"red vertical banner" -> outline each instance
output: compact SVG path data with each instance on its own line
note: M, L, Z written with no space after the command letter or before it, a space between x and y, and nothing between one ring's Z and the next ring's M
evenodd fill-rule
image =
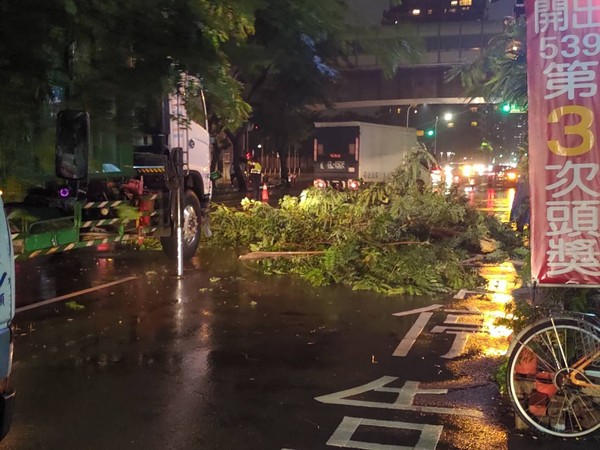
M600 0L526 0L529 115L529 170L531 194L531 249L532 279L540 284L565 284L600 285L600 143L600 93L598 89L600 78Z

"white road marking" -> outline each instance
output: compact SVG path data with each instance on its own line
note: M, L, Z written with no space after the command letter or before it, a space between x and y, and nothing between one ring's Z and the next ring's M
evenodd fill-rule
M446 324L454 324L458 323L459 319L459 316L455 314L448 314L444 322Z
M481 326L476 324L471 325L467 324L463 324L460 326L436 326L431 329L431 333L438 333L458 331L465 332L476 333L481 331Z
M482 312L475 308L471 308L473 309L446 309L443 311L449 313L466 314L482 314Z
M438 304L434 304L429 306L424 307L396 313L391 314L398 317L410 315L434 310L441 308L444 305Z
M393 356L402 357L406 356L410 350L425 327L427 323L434 313L431 312L422 312L417 319L411 328L407 333L393 353Z
M465 289L461 289L453 298L454 299L461 299L461 300L465 298L467 294L473 294L475 295L480 294L484 294L487 292L477 291L473 291Z
M314 398L321 403L372 408L397 410L406 411L413 411L423 413L444 414L480 418L484 417L482 412L478 410L466 408L456 409L458 408L413 405L414 396L426 394L438 395L447 393L447 389L422 389L418 388L418 382L410 381L406 381L402 388L396 388L384 387L398 379L397 377L385 376L372 382L353 388L335 393ZM357 400L349 398L370 391L394 393L398 396L393 403L378 402L362 400Z
M446 333L451 334L455 334L455 338L452 346L450 350L445 354L440 356L441 358L450 359L454 359L462 354L467 343L469 335L469 333L461 331L446 331Z
M92 292L103 289L137 279L136 275L122 279L100 285L90 288L85 289L60 296L28 305L18 308L16 308L15 313L17 313L33 309L51 304L71 298L83 295Z
M443 430L443 426L402 422L351 417L345 416L336 430L327 443L327 445L338 447L371 450L435 450L441 436ZM420 437L415 447L411 447L394 445L388 445L352 440L352 437L360 425L364 426L379 427L403 430L413 430L420 431Z

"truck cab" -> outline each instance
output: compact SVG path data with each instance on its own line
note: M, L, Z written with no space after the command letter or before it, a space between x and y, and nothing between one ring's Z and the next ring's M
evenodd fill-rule
M2 198L0 195L0 314L0 440L5 437L9 430L11 422L15 395L15 391L9 384L9 377L11 372L13 351L12 334L10 326L15 312L15 282L14 259L12 242Z
M132 99L115 100L114 111L108 111L92 102L87 109L71 109L72 106L84 106L79 100L59 106L56 116L55 179L30 188L22 202L9 205L23 212L24 220L10 222L18 260L46 254L129 241L141 242L147 238L159 238L165 254L178 261L178 270L182 270L182 261L191 259L196 253L202 233L209 237L208 213L212 192L210 165L210 143L207 115L203 92L198 80L185 74L180 74L179 81L165 91L132 93Z

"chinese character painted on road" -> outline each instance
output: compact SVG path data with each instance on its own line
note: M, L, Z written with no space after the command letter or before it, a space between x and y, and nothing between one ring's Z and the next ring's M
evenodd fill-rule
M334 433L328 441L326 445L344 448L348 448L372 450L381 450L385 449L394 450L402 450L410 448L405 446L393 446L354 440L352 438L360 426L375 428L384 428L387 430L411 430L419 432L419 437L414 449L425 450L435 450L439 441L444 427L439 425L419 424L395 421L350 417L345 416L340 424Z

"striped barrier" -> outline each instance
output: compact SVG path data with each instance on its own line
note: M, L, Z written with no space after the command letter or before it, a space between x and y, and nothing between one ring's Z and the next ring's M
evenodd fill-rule
M119 206L123 204L127 205L129 203L124 200L119 200L115 201L107 201L93 202L89 202L83 205L82 209L91 209L95 208L99 209L106 208L111 208ZM149 196L144 196L140 199L145 200L155 200L159 198L159 194L154 194Z
M163 167L148 167L144 168L136 168L137 172L142 174L145 173L165 173L165 168Z
M104 219L92 221L86 221L81 224L81 228L85 228L96 227L111 225L120 224L124 224L130 221L130 219L118 219L114 218L116 219Z
M87 209L98 208L98 209L103 208L115 207L120 205L126 203L125 201L121 200L117 201L109 201L93 202L89 202L83 205L83 209Z
M45 256L81 248L86 248L98 246L104 244L116 243L134 240L139 240L144 238L146 234L150 235L157 231L157 227L140 229L141 234L128 234L121 236L114 236L98 239L92 239L53 247L34 251L29 253L23 253L15 255L14 259L18 261L25 260L40 256Z
M15 255L15 260L24 260L40 256L48 255L73 250L73 249L94 247L100 245L135 240L139 240L145 237L151 237L160 228L155 226L151 227L130 219L108 218L106 219L90 220L80 223L79 230L87 229L112 225L120 225L135 222L137 233L134 230L130 230L130 234L114 235L93 239L88 233L86 241L86 234L82 234L80 241L21 253ZM87 202L79 207L88 210L92 209L113 208L122 205L130 205L130 202L125 200L120 200L116 201ZM24 232L11 233L11 237L13 243L24 242L32 235ZM159 215L160 211L152 210L140 211L140 217L147 217ZM149 201L158 199L161 194L154 194L141 197L141 201ZM98 236L98 233L92 233L93 236ZM121 229L120 233L128 231ZM23 244L19 245L24 248ZM131 235L131 231L135 233ZM54 244L54 237L52 241Z
M127 235L110 237L77 242L49 248L37 250L30 253L23 253L15 256L15 260L24 260L40 256L48 255L80 248L92 247L100 245L138 239L140 235L134 235L131 234Z

